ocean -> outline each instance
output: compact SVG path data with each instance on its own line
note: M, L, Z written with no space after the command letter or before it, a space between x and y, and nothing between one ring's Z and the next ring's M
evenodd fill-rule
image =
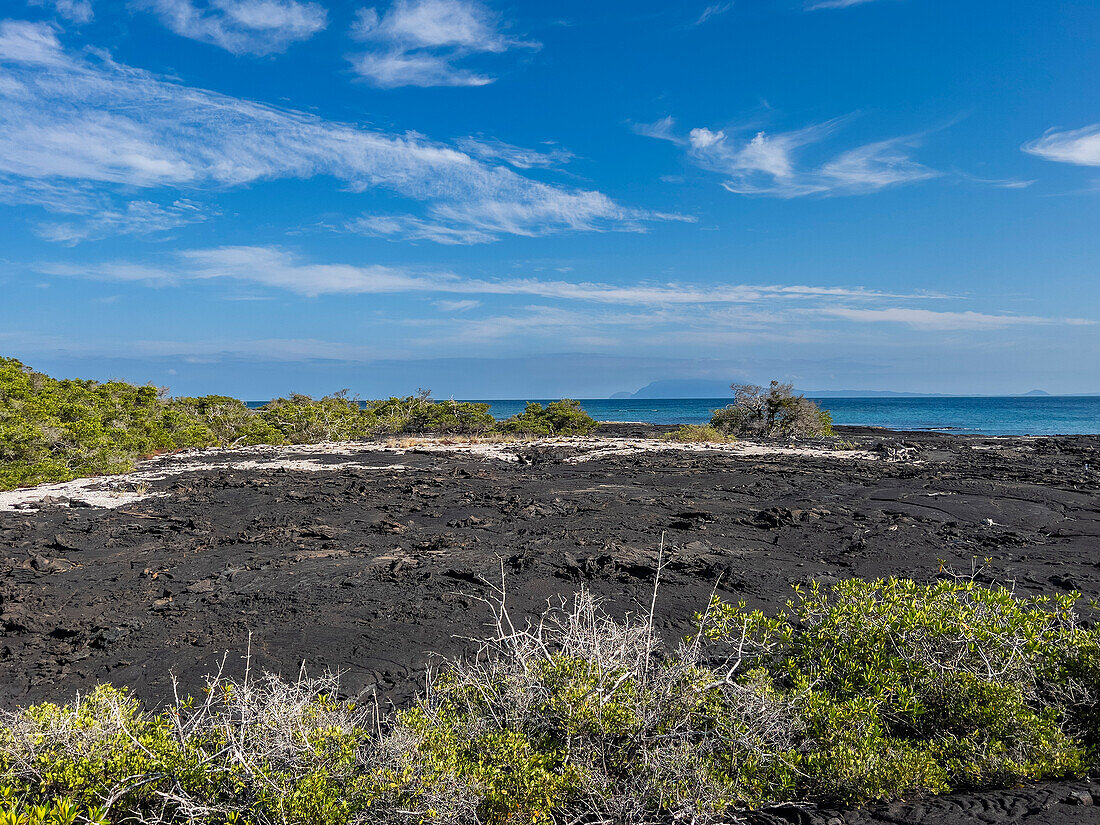
M994 435L1100 434L1100 397L1029 396L1025 397L938 397L840 398L814 399L821 407L830 411L835 424L873 426L904 430L922 430ZM713 410L731 403L729 398L704 399L582 399L581 404L593 418L603 421L633 421L668 424L700 424L708 422ZM490 400L491 412L498 420L522 411L526 400Z

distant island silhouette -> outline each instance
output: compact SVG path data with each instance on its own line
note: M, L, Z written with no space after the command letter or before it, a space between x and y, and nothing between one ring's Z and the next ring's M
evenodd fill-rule
M717 398L733 398L729 381L697 379L665 379L652 382L634 392L616 392L608 397L614 400L637 399ZM797 389L798 393L814 398L874 398L969 397L963 394L951 393L929 393L865 390L807 390ZM1037 388L1024 393L1010 394L1005 397L1048 397L1052 394ZM1097 393L1079 393L1074 396L1091 396Z

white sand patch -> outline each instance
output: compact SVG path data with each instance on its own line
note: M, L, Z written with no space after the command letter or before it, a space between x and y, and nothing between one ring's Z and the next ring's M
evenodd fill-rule
M154 474L136 472L117 476L79 479L67 482L44 484L33 487L0 492L0 511L26 510L33 511L38 509L37 505L43 504L43 499L62 499L58 506L69 506L68 500L80 502L82 506L111 509L149 498L166 495L162 492L151 492L147 485L161 476Z
M403 465L369 466L350 460L358 448L370 446L350 443L327 443L316 445L297 445L282 447L248 447L231 450L217 449L187 451L139 462L136 471L120 475L78 479L66 482L45 484L9 491L0 491L0 511L24 510L33 512L45 497L50 505L69 506L68 502L49 502L47 498L72 500L87 506L112 509L168 493L151 491L152 483L193 472L208 472L212 470L256 470L285 469L291 471L321 472L334 470L354 463L357 468L384 471L402 471L410 469ZM327 456L349 456L349 460L334 462L295 456L306 452Z
M583 443L576 445L584 451L565 459L565 463L580 463L615 456L623 456L648 452L670 451L691 452L720 452L735 456L754 457L808 457L841 460L876 460L880 457L868 451L861 450L841 451L812 447L784 446L743 442L736 442L729 444L686 443L662 441L649 439L604 439L599 444Z
M509 463L519 462L523 452L534 447L562 447L574 452L562 461L572 464L649 452L717 452L749 458L805 457L847 461L880 460L880 456L865 450L838 451L817 447L784 446L743 442L728 444L679 443L649 439L577 437L495 442L424 437L388 443L337 442L276 447L264 446L186 451L141 462L134 472L113 476L89 478L0 492L0 511L37 510L37 505L56 504L67 506L67 501L51 502L47 497L74 501L97 508L111 509L168 493L152 491L152 483L193 472L217 470L283 470L309 472L331 472L353 467L360 470L403 472L417 469L403 464L370 464L369 459L380 454L441 453Z

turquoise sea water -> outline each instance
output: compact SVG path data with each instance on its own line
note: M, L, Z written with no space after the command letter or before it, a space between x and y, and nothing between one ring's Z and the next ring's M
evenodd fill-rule
M841 398L815 399L820 406L831 411L835 424L874 426L903 430L939 430L988 435L1100 434L1100 397L1041 396L1037 397L967 397ZM729 397L708 399L589 399L580 401L591 416L602 421L633 421L670 424L700 424L709 421L712 410L730 403ZM492 400L490 412L498 419L521 412L526 402L518 400Z

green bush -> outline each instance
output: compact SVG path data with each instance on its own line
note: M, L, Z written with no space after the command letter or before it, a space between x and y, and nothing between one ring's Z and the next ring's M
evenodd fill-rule
M121 472L130 469L137 458L184 447L210 446L218 442L207 426L188 411L166 404L155 386L138 386L116 381L57 380L33 371L14 359L0 359L0 489L49 481L63 481L82 476Z
M675 430L662 435L661 440L683 443L732 443L736 441L735 437L721 431L710 425L683 425Z
M335 697L334 679L212 681L200 699L183 701L159 715L145 712L125 692L103 685L71 706L46 704L0 716L0 823L104 822L224 823L493 823L728 821L749 810L791 801L852 804L1084 774L1095 768L1100 632L1076 621L1073 597L1019 599L1006 589L958 579L927 584L890 578L801 589L777 617L716 599L698 619L700 631L673 651L662 650L650 616L611 619L588 592L519 629L499 603L495 616L498 630L473 657L445 664L416 705L385 718Z
M1073 724L1079 700L1088 695L1087 707L1095 706L1097 681L1072 674L1082 661L1096 656L1096 633L1079 627L1073 611L1074 596L1017 599L1007 588L983 586L969 580L949 580L926 586L909 580L889 579L872 582L851 579L826 590L816 586L801 590L776 626L752 625L741 608L719 603L713 605L705 635L714 642L739 644L738 653L766 671L776 687L798 698L810 744L803 763L816 796L851 801L897 797L913 792L1012 784L1025 779L1076 774L1088 767L1086 751L1092 732Z
M401 764L409 782L394 803L420 811L447 810L446 821L462 821L462 816L508 811L520 821L549 822L588 816L623 822L681 818L704 822L767 805L799 800L851 804L1083 774L1096 763L1091 722L1097 703L1097 633L1076 623L1072 597L1018 599L1009 591L954 579L929 585L892 579L843 582L831 589L802 590L778 617L717 601L699 618L701 632L670 657L656 648L648 622L615 622L600 613L589 595L581 594L571 611L558 612L520 634L502 617L500 635L471 663L457 663L435 683L427 699L399 718L394 729L408 746Z
M193 420L196 428L193 435L184 434L183 441L194 444L229 446L284 443L281 434L240 400L226 396L212 395L200 397L184 397L165 399L166 406Z
M374 420L362 410L358 400L349 398L346 391L316 399L300 394L293 394L288 398L274 399L258 409L254 414L269 432L276 434L270 441L258 443L276 443L305 444L333 441L353 440L371 437L374 433Z
M402 398L393 398L383 401L371 402L368 406L369 413L375 417L378 431L391 434L410 433L455 433L474 434L486 432L492 429L496 422L489 412L490 404L452 401L434 402L426 391L421 391L418 395Z
M833 435L831 415L803 396L794 394L792 385L772 381L767 389L751 384L730 384L735 396L734 403L714 412L710 425L722 432L740 436L814 438Z
M0 825L109 825L106 811L101 805L85 809L67 798L53 799L43 804L36 804L22 800L15 789L7 786L0 786Z
M581 408L579 401L568 399L563 399L558 401L548 403L545 408L537 402L528 403L524 411L500 422L497 426L500 431L506 433L551 436L582 435L590 433L600 425Z
M568 435L589 433L598 425L572 399L549 403L546 407L531 403L523 413L497 424L485 403L434 401L426 390L409 397L362 402L343 391L317 399L299 394L273 400L254 411L238 399L222 396L167 398L160 389L115 381L57 380L28 368L16 360L0 358L0 489L129 471L140 458L187 448L298 444L371 439L384 435L433 433L478 434L497 432L536 435Z
M344 391L318 399L298 394L274 400L253 411L239 400L224 396L168 398L158 388L111 381L57 380L31 370L15 359L0 359L0 489L129 471L139 458L186 448L319 443L325 441L370 439L388 433L480 433L490 431L495 424L486 404L433 401L428 394L362 403Z
M371 743L371 730L363 724L368 716L349 704L337 702L326 692L335 686L332 680L286 682L269 678L259 682L212 682L203 701L186 700L163 714L144 713L124 691L103 685L72 706L38 705L13 716L0 738L0 764L5 803L0 799L0 816L41 807L88 811L91 820L114 823L130 822L286 823L290 825L344 825L358 809L368 807L377 785L359 763L359 752Z
M489 430L496 422L488 412L489 404L449 401L435 402L425 390L415 396L363 402L348 396L346 390L320 399L297 394L271 401L256 411L255 416L277 436L274 440L264 432L258 436L264 440L250 443L315 443L326 441L359 440L390 434L451 433L481 433Z

